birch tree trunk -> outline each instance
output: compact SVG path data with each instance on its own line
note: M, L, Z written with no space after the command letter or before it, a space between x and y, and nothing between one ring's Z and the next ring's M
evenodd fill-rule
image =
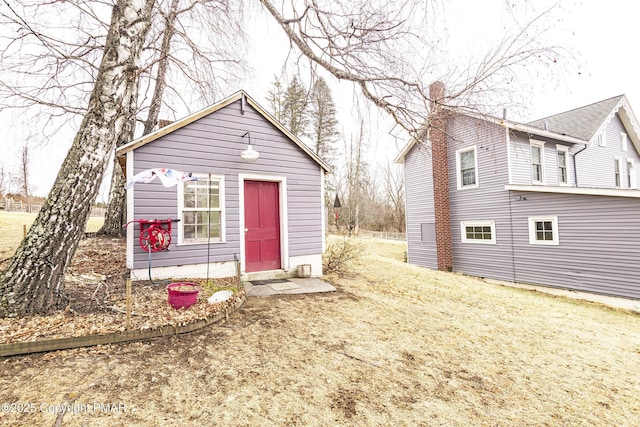
M162 102L163 93L166 86L166 77L169 63L171 40L175 33L175 23L178 13L179 0L171 0L170 8L166 16L157 70L154 90L147 118L144 124L143 136L153 132L157 125ZM126 233L124 227L126 220L126 193L125 188L126 180L117 159L114 159L114 163L108 203L105 213L105 222L97 234L121 237ZM117 146L126 143L130 141L120 141Z
M130 139L135 124L136 88L140 53L149 27L151 9L155 0L118 0L114 7L102 61L83 121L47 198L33 225L17 250L8 267L0 276L0 317L11 317L46 312L65 305L67 301L64 286L64 273L76 250L83 233L92 204L95 199L112 151L117 142Z
M114 158L108 203L105 212L105 216L103 225L97 233L99 235L106 235L114 237L121 237L125 235L124 225L126 220L126 192L125 187L126 181L120 165L118 161Z

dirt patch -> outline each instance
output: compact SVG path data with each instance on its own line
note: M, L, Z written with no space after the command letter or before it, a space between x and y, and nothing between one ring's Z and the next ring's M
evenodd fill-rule
M460 275L435 272L403 264L401 248L369 239L365 256L351 267L349 277L327 277L340 291L329 294L252 298L226 321L192 334L123 345L95 347L0 360L0 388L3 402L35 403L37 412L0 412L1 425L53 425L57 416L52 410L71 400L87 405L63 416L63 425L78 426L138 425L142 426L217 425L251 426L310 425L442 425L451 426L484 425L507 426L571 425L576 426L599 425L636 426L640 418L640 316L585 303L493 285ZM108 410L107 403L120 404L121 411Z

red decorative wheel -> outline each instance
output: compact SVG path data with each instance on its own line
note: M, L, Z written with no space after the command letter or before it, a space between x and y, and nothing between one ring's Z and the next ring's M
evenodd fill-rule
M171 242L171 234L170 230L165 229L158 223L152 223L147 227L141 230L139 238L139 245L147 252L159 252L168 249Z

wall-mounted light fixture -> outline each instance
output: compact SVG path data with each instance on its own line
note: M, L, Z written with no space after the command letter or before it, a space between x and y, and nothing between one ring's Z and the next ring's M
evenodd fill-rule
M241 156L242 160L248 163L254 163L258 160L260 156L258 152L254 150L251 144L251 140L250 133L248 130L243 136L243 138L247 136L248 136L249 141L247 149L241 153Z

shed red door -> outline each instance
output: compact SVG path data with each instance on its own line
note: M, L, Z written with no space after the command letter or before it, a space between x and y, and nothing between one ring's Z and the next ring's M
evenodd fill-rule
M245 271L248 272L281 269L280 238L279 189L279 184L275 182L257 181L244 181L244 209L245 231L245 260L246 264Z

